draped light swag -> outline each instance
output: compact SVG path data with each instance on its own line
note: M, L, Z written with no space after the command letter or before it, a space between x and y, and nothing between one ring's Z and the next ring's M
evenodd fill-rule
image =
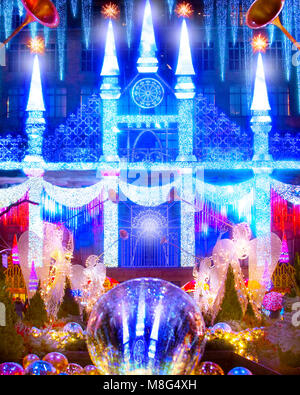
M294 205L300 205L300 187L299 185L295 185L287 184L281 182L273 179L271 183L271 186L278 195L279 195L285 200L293 204Z
M67 188L56 186L43 180L42 185L48 195L54 200L60 204L69 207L80 207L88 204L102 194L103 202L108 196L109 184L106 179L92 186L81 188ZM180 190L181 180L179 178L171 183L162 186L146 187L130 184L119 179L119 185L120 191L126 197L136 204L147 207L152 207L160 205L167 201L171 188L176 187L180 195ZM254 179L249 180L238 184L227 186L219 186L203 182L203 180L195 179L195 187L197 193L213 203L226 205L235 203L250 193L254 187ZM15 185L8 188L0 188L0 208L7 207L21 199L30 189L34 189L40 180L32 178L21 184ZM286 184L273 179L271 183L272 188L284 199L295 205L300 205L300 186L296 185Z

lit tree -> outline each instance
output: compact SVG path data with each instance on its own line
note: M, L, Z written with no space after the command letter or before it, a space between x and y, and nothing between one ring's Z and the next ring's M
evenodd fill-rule
M35 294L34 295L30 300L29 305L25 313L25 321L29 322L32 326L39 328L43 327L46 323L48 319L47 313L44 301L41 295L40 289L39 285L38 288Z
M66 318L69 316L80 316L80 311L79 306L74 297L72 292L71 285L69 278L66 278L65 289L63 300L59 308L59 310L57 316L60 320L62 318Z
M248 301L247 308L244 315L243 320L247 325L249 327L254 327L256 326L258 321L249 298L248 297Z
M242 309L239 300L237 292L235 285L235 279L233 270L230 264L229 265L226 278L225 285L225 291L221 306L217 316L215 322L231 321L232 320L240 321L242 319L243 315Z

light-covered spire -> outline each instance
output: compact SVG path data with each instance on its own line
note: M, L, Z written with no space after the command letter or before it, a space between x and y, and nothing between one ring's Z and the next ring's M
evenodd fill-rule
M251 106L251 110L254 112L265 113L270 110L271 110L269 102L266 83L265 79L265 75L262 57L261 53L259 53L258 56L256 73L254 89L252 105Z
M258 55L257 65L254 88L253 98L251 108L252 115L250 124L251 128L254 133L254 142L253 146L254 152L253 161L271 161L272 157L269 152L269 133L272 128L269 112L271 110L269 102L265 77L263 62L261 52Z
M190 45L188 32L186 22L183 18L181 29L180 42L178 60L177 66L175 74L177 75L177 82L175 86L175 96L179 99L193 99L195 95L195 86L191 76L195 75L195 73L192 61Z
M104 59L101 74L101 76L118 76L120 73L118 61L116 51L115 41L112 22L110 19L108 26L105 49Z
M37 53L34 58L32 75L31 80L29 96L26 111L30 112L34 112L37 111L41 112L45 111L45 108L43 96L41 80L39 60Z
M141 38L139 49L139 54L140 56L137 63L137 68L140 73L153 73L157 72L158 68L158 61L156 57L157 46L156 45L154 30L152 16L151 8L149 0L146 0L142 29Z
M178 59L178 61L175 75L195 75L194 67L193 66L191 52L188 32L186 23L185 19L183 19L181 28L180 45Z

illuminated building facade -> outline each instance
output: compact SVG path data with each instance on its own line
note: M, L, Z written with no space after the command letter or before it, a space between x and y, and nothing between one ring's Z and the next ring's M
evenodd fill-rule
M44 222L61 223L71 229L75 237L75 261L84 263L87 256L104 254L104 262L113 276L120 279L153 275L181 283L190 279L196 256L209 256L217 238L230 233L232 223L249 222L254 237L263 237L274 231L282 237L285 231L292 259L300 248L299 147L299 67L291 66L292 48L278 32L268 29L263 33L268 36L270 47L265 54L253 53L251 45L252 31L242 25L244 15L251 2L222 0L214 2L204 0L190 19L176 16L174 2L125 1L121 5L121 21L106 19L100 14L101 2L56 0L56 4L61 16L61 24L55 33L33 25L9 45L7 67L1 69L1 98L4 111L1 118L1 205L2 209L25 197L40 204L21 208L5 219L5 226L10 226L12 237L26 229L40 236L40 242L31 241L29 253L36 266L42 265ZM4 2L2 6L3 37L17 22L21 9L17 0L14 8ZM30 55L25 43L29 35L41 34L46 38L46 52L44 56ZM285 24L299 36L297 20L300 5L291 0L291 17L284 11ZM262 265L267 257L257 253ZM126 230L128 237L120 237L120 230ZM20 225L20 210L26 212Z

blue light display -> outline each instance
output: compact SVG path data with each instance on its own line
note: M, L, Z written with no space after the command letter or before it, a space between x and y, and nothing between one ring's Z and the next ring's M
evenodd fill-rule
M205 24L206 38L208 46L209 46L211 42L212 28L214 16L214 2L210 0L204 0L204 16Z
M231 27L233 43L234 45L236 44L238 31L239 23L240 4L239 1L235 0L229 0L229 11L230 15Z
M82 193L74 188L70 188L72 196L61 190L53 189L46 184L42 174L45 170L94 170L117 192L121 191L135 204L148 207L166 203L169 185L162 187L135 187L120 180L120 170L173 171L180 175L178 187L181 191L181 197L192 204L200 187L205 190L205 199L215 205L225 215L231 202L237 217L253 221L258 236L267 235L270 231L271 214L270 203L270 186L280 191L295 204L299 201L293 188L272 183L270 175L274 169L300 169L300 162L296 160L274 160L270 154L272 144L278 144L278 136L270 136L272 115L269 100L262 55L258 53L255 80L251 74L251 49L250 40L252 33L250 29L243 29L242 37L245 49L247 93L252 100L248 107L251 111L250 126L245 130L237 126L202 95L197 93L193 78L195 72L186 20L182 20L178 57L174 74L175 80L173 87L169 87L156 73L159 65L150 1L146 0L145 5L137 65L138 75L128 91L121 93L120 70L112 20L108 23L99 94L67 119L55 132L45 134L46 120L38 56L34 58L25 125L28 146L25 159L18 151L24 150L24 142L11 137L0 139L2 160L0 168L6 170L23 169L29 177L31 187L24 187L36 201L40 201L44 220L61 218L62 212L69 215L72 211L85 212L86 220L90 220ZM136 161L126 162L119 159L118 137L123 132L120 124L129 129L150 129L157 136L164 129L175 128L178 141L178 158L170 160L142 162ZM233 41L237 40L238 24L238 2L231 0L218 0L216 4L217 29L221 80L225 78L227 24L225 20L230 18ZM104 265L117 267L119 254L118 237L119 216L118 205L108 199L103 206L103 243L105 252ZM180 203L180 230L181 266L192 266L195 249L195 211L192 206ZM255 176L248 182L224 187L194 181L197 170L252 170ZM55 0L62 20L57 32L60 80L64 78L65 49L67 20L67 0ZM85 45L89 46L91 23L91 0L82 0ZM214 12L213 3L207 0L203 3L207 43L211 41L211 31ZM43 226L39 208L32 207L29 214L30 230L40 234ZM128 46L131 44L133 1L126 0L126 13ZM6 33L10 28L11 5L4 1ZM63 199L82 204L77 210L53 199L54 194ZM136 111L124 111L121 102L125 95ZM295 14L299 5L294 2L294 30L299 38L298 18ZM156 342L159 316L159 312L152 328L152 340ZM286 41L284 48L285 62L289 58L290 44ZM292 25L291 15L286 12L282 16L287 25ZM165 104L170 97L175 101L171 112ZM249 8L249 0L241 0L243 11ZM143 317L144 307L141 299L138 317ZM74 16L79 2L71 1ZM153 341L148 356L156 352ZM96 187L92 198L99 198L99 191ZM12 191L1 191L8 196L12 199ZM45 189L52 191L52 195L46 196ZM291 70L285 67L287 79ZM232 13L227 16L228 4ZM76 219L73 226L75 232L77 224ZM42 250L41 243L35 247ZM44 32L49 38L49 29ZM34 170L42 173L38 177ZM253 84L253 96L250 88ZM249 200L247 207L244 200Z
M60 80L64 80L65 66L65 55L66 37L67 15L67 0L56 0L56 4L57 10L60 16L60 23L57 29L58 54L59 60L59 74Z
M132 37L131 38L132 32L133 14L133 0L124 0L125 7L125 11L126 29L127 41L129 49L131 47L131 43Z
M220 76L222 81L224 81L225 75L225 67L226 45L226 40L227 36L226 32L227 28L227 19L228 1L226 0L217 0L216 6L217 8L217 27L219 47L220 72Z
M290 40L285 36L284 37L283 41L284 64L285 73L287 81L289 81L291 76L291 72L292 62L291 60L292 56L292 44ZM291 12L292 10L292 0L285 0L285 5L282 11L282 22L285 27L288 31L292 31L293 13Z
M84 37L84 40L86 48L89 48L90 41L90 37L92 18L92 0L82 0L82 21Z

